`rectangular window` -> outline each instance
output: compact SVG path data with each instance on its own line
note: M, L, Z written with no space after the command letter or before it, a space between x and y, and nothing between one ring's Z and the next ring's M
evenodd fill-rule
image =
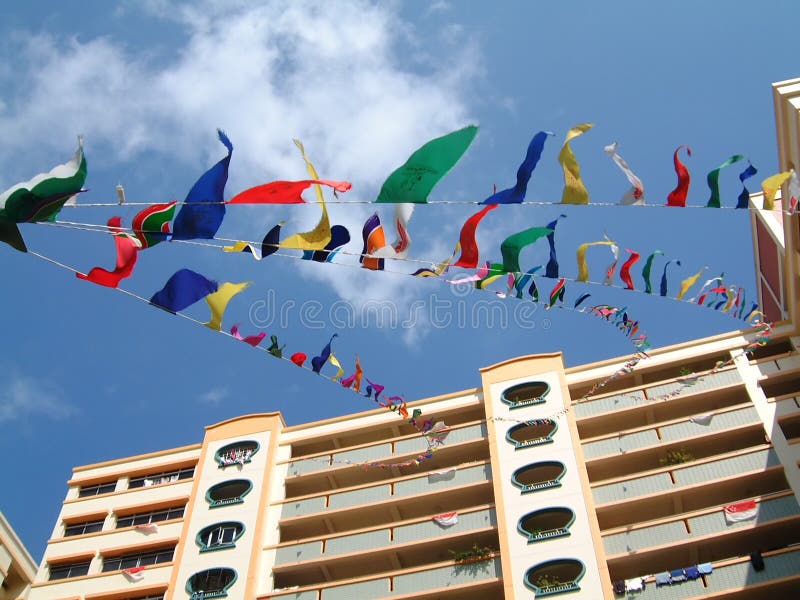
M81 486L79 490L78 497L89 497L114 492L116 487L116 479L115 481L93 485L85 486Z
M159 522L183 517L184 513L184 506L180 506L157 511L129 515L122 517L118 517L116 527L119 528Z
M50 571L49 580L56 580L82 576L88 574L90 564L90 560L85 562L50 565L49 570Z
M64 536L67 537L97 532L102 530L104 522L104 518L100 520L69 524L65 526Z
M102 571L105 572L131 568L169 562L173 560L174 552L174 546L166 549L145 553L132 554L116 557L108 558L104 558Z
M129 482L129 488L148 487L185 479L193 478L194 472L194 466L182 469L139 477L131 478Z

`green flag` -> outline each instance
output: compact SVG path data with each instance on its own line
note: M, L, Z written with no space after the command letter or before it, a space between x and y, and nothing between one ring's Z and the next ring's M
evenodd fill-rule
M553 229L545 227L533 227L514 234L502 242L501 247L501 251L503 259L503 269L505 272L516 273L520 273L519 257L520 253L523 248L552 233Z
M477 126L471 125L428 142L412 154L406 162L389 176L384 183L376 200L379 203L426 203L428 195L441 178L456 164L472 142L478 130Z
M707 182L711 192L710 200L708 200L707 207L720 208L721 204L720 200L719 177L722 169L745 158L743 155L733 155L718 167L709 172L707 176Z

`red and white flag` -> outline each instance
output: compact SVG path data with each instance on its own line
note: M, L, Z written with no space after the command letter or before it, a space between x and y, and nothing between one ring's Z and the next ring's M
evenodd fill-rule
M458 517L457 512L454 511L433 516L432 519L438 524L443 527L449 527L454 525L458 523Z
M748 500L724 506L723 509L728 524L747 520L755 518L758 513L758 507L755 500Z
M145 577L143 572L145 568L144 566L139 566L126 569L123 569L123 573L129 580L134 581L140 581Z
M155 523L146 523L144 524L139 524L134 526L134 530L144 533L158 533L158 525Z

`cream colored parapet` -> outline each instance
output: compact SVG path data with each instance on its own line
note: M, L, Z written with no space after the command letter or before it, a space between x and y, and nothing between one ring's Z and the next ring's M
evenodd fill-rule
M37 567L33 559L1 512L0 513L0 599L18 600L16 598L26 598L30 585L34 579Z

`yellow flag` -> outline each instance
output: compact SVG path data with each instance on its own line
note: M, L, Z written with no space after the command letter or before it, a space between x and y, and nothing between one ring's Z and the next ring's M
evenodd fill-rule
M701 275L708 267L705 266L695 274L683 280L680 285L680 290L676 298L677 300L681 300L687 292L696 282Z
M280 247L307 250L323 250L331 239L331 230L329 218L322 190L320 184L314 184L314 188L317 199L321 206L322 212L320 220L313 230L307 232L295 234L287 238L282 242L277 245ZM312 179L318 180L319 178L314 167L307 157L302 144L299 140L295 139L294 143L300 150L307 167L307 170Z
M791 175L791 171L787 171L770 176L762 182L762 190L764 195L763 204L763 209L768 210L774 210L774 201L777 191L781 186Z
M248 245L248 243L243 241L237 241L234 245L230 246L223 246L223 252L242 252Z
M219 285L217 291L207 295L205 299L211 311L211 320L204 325L219 332L221 328L222 317L229 301L235 295L239 293L249 286L251 282L234 283L226 282Z
M616 246L615 242L608 240L600 241L581 244L578 248L576 255L578 266L578 276L577 281L586 282L589 278L589 271L585 256L588 247L598 245L603 245Z
M572 128L568 132L564 143L558 156L558 160L562 167L564 174L565 186L562 195L561 203L576 204L588 204L589 195L581 179L580 168L576 158L569 144L571 140L589 130L594 125L591 123L583 123Z
M328 361L337 368L337 372L331 379L336 382L337 380L344 375L344 370L332 351L329 356Z

